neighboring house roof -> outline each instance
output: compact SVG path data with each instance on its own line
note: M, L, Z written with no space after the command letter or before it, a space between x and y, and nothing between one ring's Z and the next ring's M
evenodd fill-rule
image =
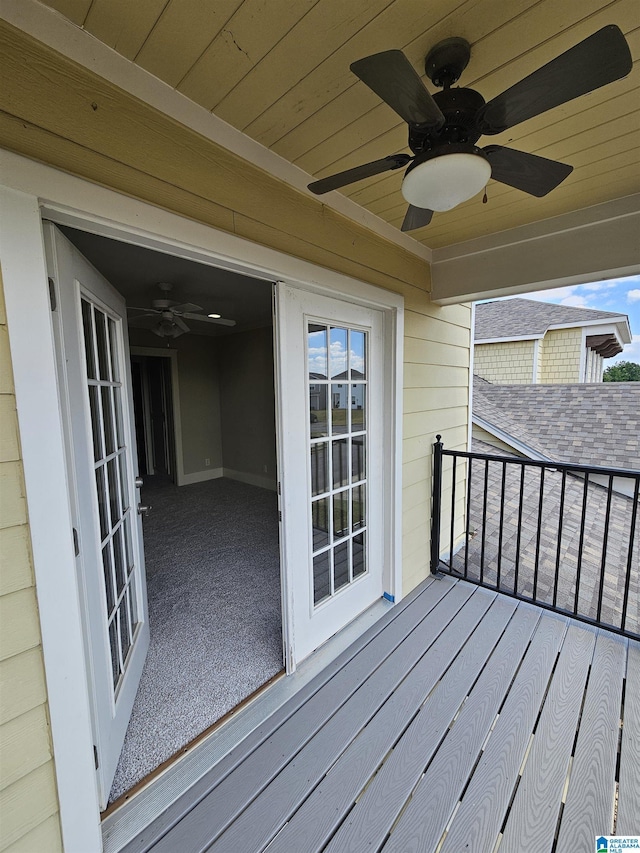
M473 405L474 422L521 450L524 455L556 461L640 470L640 382L615 383L547 385L494 385L474 376Z
M474 339L476 343L499 339L523 339L540 338L551 328L579 327L592 325L611 324L616 326L620 340L624 343L631 343L631 335L628 318L618 313L554 304L519 298L482 302L476 305Z

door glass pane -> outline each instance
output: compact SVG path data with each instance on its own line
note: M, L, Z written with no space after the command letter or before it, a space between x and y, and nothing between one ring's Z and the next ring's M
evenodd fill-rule
M103 566L108 616L110 615L115 604L114 585L113 581L112 570L111 543L107 543L102 550Z
M89 384L88 388L90 408L90 412L92 427L92 436L94 452L94 460L96 461L103 458L102 437L100 426L100 419L98 399L99 390L97 386Z
M355 579L366 572L366 542L364 537L367 521L366 492L367 414L367 357L368 335L366 331L316 322L308 324L307 351L309 394L311 487L313 602L317 604L345 588ZM317 441L329 433L333 438L328 441Z
M125 443L122 404L122 395L121 388L117 386L113 388L113 397L115 414L116 430L116 440L118 449L124 447Z
M348 484L350 472L349 455L349 439L340 439L332 443L332 480L334 489Z
M350 376L352 380L357 380L366 379L366 345L365 332L356 330L350 330Z
M116 449L115 440L115 431L111 399L112 389L108 386L101 386L102 406L102 411L104 426L105 452L107 456L113 453Z
M111 523L113 529L121 517L120 511L119 490L119 486L117 474L117 464L116 459L111 459L107 464L108 486L109 500Z
M349 429L348 417L350 404L350 387L348 383L331 384L331 409L332 435L344 434L348 433Z
M337 590L349 583L349 560L350 544L348 540L335 547L334 551L334 590Z
M322 442L311 445L311 470L312 492L313 497L329 490L328 479L328 442Z
M115 321L111 318L107 318L109 344L111 373L112 380L118 382L120 379L120 374L118 362L117 343L117 329Z
M347 340L348 334L346 328L330 328L329 353L329 377L334 380L343 379L348 382L347 370L348 364L348 357Z
M118 640L116 628L116 624L117 614L114 614L114 617L109 626L109 641L111 656L113 683L114 689L118 682L120 675L120 666L118 652Z
M94 314L98 360L98 368L99 378L106 381L110 380L110 374L106 330L105 322L106 318L103 312L96 308Z
M334 534L334 540L342 538L349 533L349 489L333 495L333 512Z
M88 379L96 379L94 345L94 338L92 320L92 309L90 303L82 299L81 303L85 356L87 375Z
M365 436L361 434L353 437L351 448L352 472L352 482L356 482L362 480L366 477L365 456Z
M124 544L122 534L122 527L120 527L114 532L113 539L113 546L115 567L116 583L117 587L116 591L119 596L122 591L126 582L125 561L125 557L123 549Z
M352 431L357 432L366 430L366 387L363 383L351 384L351 410Z
M322 498L312 503L313 547L314 551L327 545L329 541L329 511L328 513L329 498Z
M127 605L126 596L121 603L119 609L119 617L120 637L123 662L126 662L126 658L131 644L130 641L128 621Z
M101 542L106 538L109 528L107 512L107 497L106 482L104 466L102 465L97 468L95 473L96 479L96 488L100 528Z
M330 581L330 552L326 551L313 557L313 575L314 605L327 598L331 594Z
M366 554L365 543L366 535L364 532L359 535L355 536L352 541L353 545L353 576L354 578L366 572Z
M365 484L360 484L362 485L355 486L352 491L352 528L354 532L358 530L364 525L366 517L365 506Z

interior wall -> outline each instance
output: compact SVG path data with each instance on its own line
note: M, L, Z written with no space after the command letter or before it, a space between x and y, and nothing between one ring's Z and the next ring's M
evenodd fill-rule
M182 449L178 448L178 453L182 452L184 475L201 475L198 479L205 479L209 476L220 476L223 463L220 406L220 384L218 358L215 338L186 334L170 341L171 348L177 350L179 397L182 433ZM148 330L129 328L130 346L155 347L161 346L161 339Z
M220 338L217 343L219 359L222 451L225 476L235 477L254 484L274 488L277 476L276 465L276 443L273 332L272 326Z

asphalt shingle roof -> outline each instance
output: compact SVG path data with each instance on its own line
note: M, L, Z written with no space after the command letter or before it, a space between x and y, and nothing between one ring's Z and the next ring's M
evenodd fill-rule
M473 415L481 418L549 459L563 462L640 470L640 382L548 385L495 385L474 377Z
M477 303L475 314L475 343L498 338L543 335L550 326L561 324L569 325L596 320L608 320L622 316L618 313L560 305L519 298Z

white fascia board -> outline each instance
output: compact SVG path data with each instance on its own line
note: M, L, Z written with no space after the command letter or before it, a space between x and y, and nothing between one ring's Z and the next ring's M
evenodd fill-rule
M620 343L631 343L632 337L627 315L620 315L605 319L600 319L586 320L577 322L553 324L548 327L547 331L562 329L589 327L592 334L596 334L598 330L602 334L614 334Z
M476 425L511 447L520 454L536 461L550 462L554 461L549 457L535 450L525 443L515 438L508 433L474 413L473 421Z
M307 195L307 184L313 180L312 176L194 102L141 67L136 65L55 11L33 0L2 0L1 18L29 35L215 143ZM334 190L325 196L319 202L429 263L432 257L432 250Z
M443 305L513 295L523 295L532 291L587 283L640 273L640 244L637 237L640 224L640 194L636 193L586 208L434 250L432 266L432 302Z
M493 344L500 343L519 342L540 340L544 337L544 333L540 334L522 335L500 337L484 339L475 338L474 343L476 344Z

